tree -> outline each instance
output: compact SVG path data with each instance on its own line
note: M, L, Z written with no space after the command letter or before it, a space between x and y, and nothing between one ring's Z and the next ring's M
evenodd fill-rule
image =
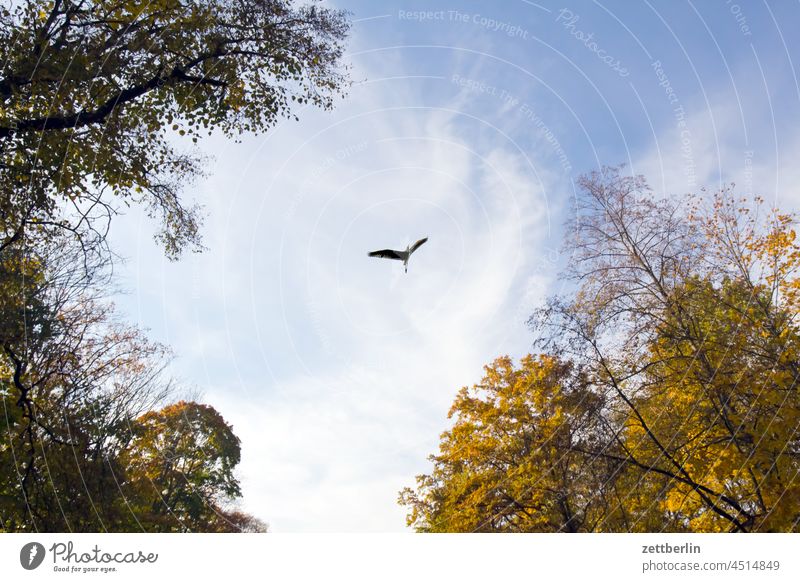
M794 244L793 217L774 212L758 214L759 198L751 209L728 188L708 199L654 200L643 179L623 176L616 168L584 178L585 203L569 239L575 252L571 276L581 287L570 305L554 305L541 321L556 333L539 345L562 346L567 342L584 347L582 355L598 372L604 388L614 394L622 425L607 434L624 449L621 459L645 472L645 478L657 473L670 479L667 498L653 509L695 531L752 531L797 528L798 508L796 504L797 446L797 339L795 291L798 255Z
M618 168L606 168L581 179L582 195L565 244L571 256L566 276L574 285L572 294L553 298L530 319L538 335L535 348L582 373L582 392L597 397L598 405L590 407L579 437L554 441L557 450L535 468L526 466L522 457L502 469L495 485L457 510L459 518L473 511L483 520L514 516L518 501L533 496L542 473L577 455L587 464L607 463L598 480L589 479L586 507L602 506L604 514L591 522L593 531L800 531L800 427L798 296L800 257L791 215L759 211L763 201L737 199L730 188L709 197L655 198L642 177L624 176ZM441 474L442 457L436 457L432 477L422 476L417 494L406 493L402 501L412 501L411 521L419 529L427 528L428 518L448 509L438 495L456 482L454 476ZM478 450L471 436L463 448L464 464L496 462L504 450L500 441ZM527 427L517 409L503 409L480 430L489 433L509 425ZM526 477L534 482L498 508L487 505L487 499ZM547 400L535 403L537 420L559 400L550 391ZM569 523L564 515L554 517L559 530L567 530ZM521 429L532 439L542 431L535 426ZM536 519L553 520L544 507L537 510ZM445 432L443 447L453 438ZM440 479L432 489L429 479ZM568 415L563 424L573 426Z
M225 531L241 520L235 515L227 515L222 508L224 504L240 495L239 484L232 471L240 460L240 441L218 412L208 405L182 401L158 411L149 412L136 419L132 426L132 439L123 451L122 460L129 478L121 490L139 504L143 504L139 520L148 531Z
M157 410L171 399L174 383L162 373L170 358L167 348L147 340L139 330L114 321L112 307L103 297L105 263L85 264L85 269L73 269L74 261L85 258L78 242L64 234L19 258L9 251L0 255L0 269L25 269L25 276L5 278L0 319L14 324L2 327L0 346L0 530L9 531L163 531L191 529L195 531L264 531L266 527L253 517L231 509L230 502L240 494L233 470L239 459L239 441L213 407L192 403L179 403ZM163 500L154 498L153 483L168 486L170 494ZM171 466L153 466L155 456L162 460L173 454ZM163 445L163 436L171 434L174 440Z
M434 467L432 474L418 477L418 492L406 488L401 494L401 502L412 509L407 522L423 532L488 532L497 531L520 532L594 531L596 523L607 515L603 496L613 494L603 490L602 484L614 464L601 461L596 463L570 451L572 446L582 442L590 435L594 412L602 403L598 396L585 390L585 379L568 364L547 356L526 356L517 369L509 357L501 357L485 368L486 374L481 383L460 391L449 413L455 420L453 427L442 435L439 454L431 457Z
M20 256L10 250L0 255L0 263L6 272L26 265L24 276L4 278L0 318L13 324L3 328L0 364L2 372L3 426L0 462L8 470L3 472L0 493L5 500L2 516L4 530L80 531L118 528L125 520L112 496L117 488L113 481L121 427L126 418L139 415L164 399L171 389L171 383L160 376L168 354L163 347L146 340L138 330L113 322L111 306L101 300L102 279L94 280L105 263L87 264L85 269L74 269L75 257L84 258L78 243L63 235Z
M292 106L308 104L328 108L347 84L341 60L348 23L344 12L312 4L297 8L291 0L171 0L156 1L58 0L27 0L0 8L0 243L0 252L23 236L63 227L82 237L102 240L119 203L142 203L162 220L161 240L169 257L176 257L184 247L199 245L198 211L181 203L180 188L202 173L202 157L187 150L180 136L194 141L216 129L229 136L265 130L292 113Z

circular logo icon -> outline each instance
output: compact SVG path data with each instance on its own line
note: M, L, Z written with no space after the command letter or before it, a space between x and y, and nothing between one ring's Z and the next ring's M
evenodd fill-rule
M20 562L23 568L27 570L33 570L40 566L45 557L45 549L43 545L37 542L30 542L23 546L20 552Z

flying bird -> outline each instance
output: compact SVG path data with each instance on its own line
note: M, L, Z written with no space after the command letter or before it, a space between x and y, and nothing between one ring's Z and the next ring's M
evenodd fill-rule
M425 243L429 239L426 237L419 240L412 245L410 245L403 251L387 249L370 252L369 251L368 256L373 257L384 258L403 261L406 274L407 270L408 261L412 253Z

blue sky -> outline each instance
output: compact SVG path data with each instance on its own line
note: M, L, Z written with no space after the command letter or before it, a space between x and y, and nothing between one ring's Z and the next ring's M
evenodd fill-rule
M460 387L480 380L482 366L501 354L526 354L533 338L524 321L545 296L558 293L562 226L576 194L575 179L600 165L626 163L631 171L645 174L657 194L678 195L735 180L739 192L759 194L783 207L797 207L800 94L795 63L800 63L800 46L791 24L800 21L798 2L527 2L339 2L335 5L352 10L354 22L349 48L354 86L334 112L300 110L300 121L283 122L264 136L244 136L239 144L214 136L201 145L212 158L208 176L187 190L187 197L204 205L206 252L169 264L152 241L153 223L133 210L114 225L113 243L127 261L118 268L121 286L129 291L118 299L123 314L175 349L174 374L222 412L242 440L243 507L269 522L273 531L403 531L405 510L396 505L397 491L430 467L425 457L434 452L452 399ZM424 235L430 237L403 274L402 265L366 257L367 250L403 247Z

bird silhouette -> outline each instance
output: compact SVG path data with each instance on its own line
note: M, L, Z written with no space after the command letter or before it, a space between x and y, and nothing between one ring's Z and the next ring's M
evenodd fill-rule
M419 240L412 245L410 245L403 251L388 249L379 250L368 253L368 256L373 257L390 259L403 261L405 272L407 272L408 261L412 253L425 243L429 239L426 237Z

